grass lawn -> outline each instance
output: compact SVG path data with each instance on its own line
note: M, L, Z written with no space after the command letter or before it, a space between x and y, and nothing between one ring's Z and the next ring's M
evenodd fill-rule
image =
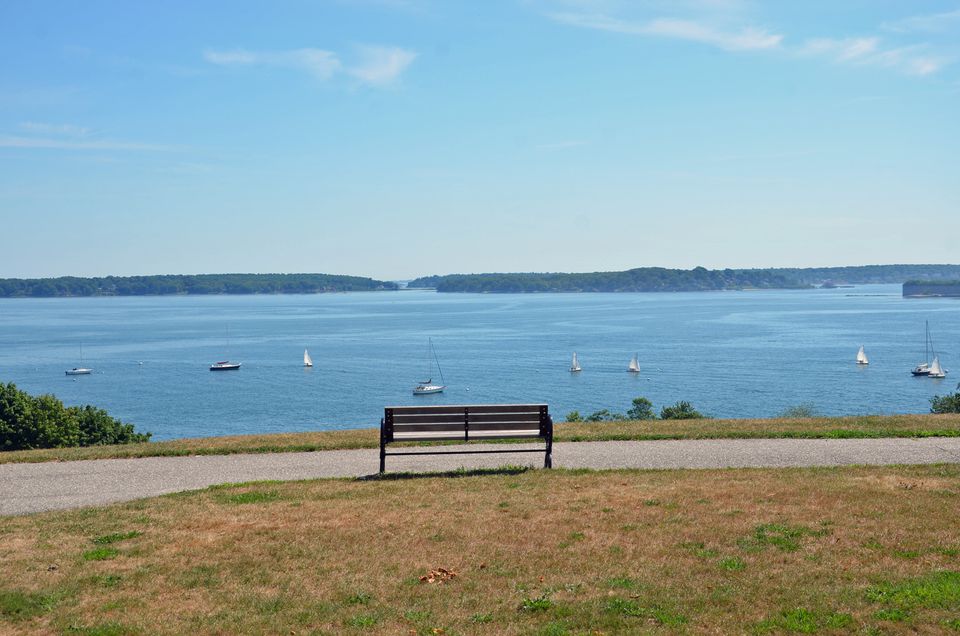
M936 415L916 415L722 420L718 419L638 421L587 423L560 423L555 426L555 441L655 440L662 439L761 438L831 438L960 436L960 414ZM198 438L115 446L0 452L0 463L58 461L89 459L189 455L310 451L379 447L379 429L353 429L353 430Z
M231 485L107 507L0 519L0 633L141 634L630 634L650 632L725 633L947 633L960 630L960 465L922 467L589 472L541 470L374 480L337 480Z

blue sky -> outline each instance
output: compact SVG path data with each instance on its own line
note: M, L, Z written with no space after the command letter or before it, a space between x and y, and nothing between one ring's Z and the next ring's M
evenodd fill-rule
M497 271L595 271L647 266L762 267L960 261L960 0L947 1L551 0L448 1L426 0L137 2L16 0L0 3L0 277L25 276L229 272L331 272L395 279L434 273Z

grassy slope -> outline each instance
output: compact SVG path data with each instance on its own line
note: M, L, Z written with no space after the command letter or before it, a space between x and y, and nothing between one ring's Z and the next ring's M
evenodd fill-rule
M639 422L565 423L555 426L555 441L569 441L740 438L783 438L906 437L960 436L960 415L896 415L800 419L704 420L683 420ZM378 429L357 429L352 430L186 439L130 445L6 452L0 452L0 463L58 461L89 459L188 455L308 451L378 447Z
M880 633L910 631L941 634L960 627L960 465L915 467L706 471L506 472L468 476L357 481L339 480L231 485L102 508L0 519L0 632L107 634L309 633L348 634L631 634L650 631L706 633ZM422 583L419 578L440 567L458 574L447 583Z

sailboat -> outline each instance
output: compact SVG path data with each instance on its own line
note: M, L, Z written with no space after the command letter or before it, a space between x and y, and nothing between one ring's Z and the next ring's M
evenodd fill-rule
M856 363L859 365L869 365L869 360L864 350L864 346L862 344L858 351L856 358Z
M313 367L312 359L309 354L306 348L303 355L303 367Z
M572 358L571 366L570 368L570 372L579 372L582 370L578 360L577 354L578 353L574 352Z
M424 395L428 394L441 393L445 388L442 372L435 350L432 344L432 340L428 339L428 344L429 352L428 359L432 358L428 365L431 370L435 361L440 376L441 384L434 384L431 378L420 382L413 388L413 395Z
M931 365L929 362L931 353L932 351L935 358L937 356L933 350L932 341L929 330L929 322L925 320L925 344L924 361L920 363L911 371L912 375L925 377L930 375Z
M940 365L938 356L935 355L932 361L929 366L929 371L926 377L935 378L943 378L946 376L946 372Z
M65 375L72 376L92 374L92 369L83 367L83 363L82 344L80 346L80 362L79 366L65 371Z
M635 354L631 359L629 363L627 371L631 373L639 373L640 369L638 361L638 354Z
M209 368L210 371L215 371L238 370L240 369L242 363L225 360L213 363ZM229 352L229 324L227 327L227 349Z

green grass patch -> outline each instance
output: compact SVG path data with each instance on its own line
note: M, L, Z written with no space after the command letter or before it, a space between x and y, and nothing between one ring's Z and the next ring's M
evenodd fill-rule
M872 602L886 605L890 607L903 609L926 608L953 610L960 610L960 571L939 571L920 578L906 580L896 583L885 583L871 587L867 592L867 598Z
M374 627L378 622L378 616L371 614L359 614L361 615L356 615L350 618L346 621L346 625L357 628L367 628Z
M746 569L746 562L742 559L738 557L725 557L718 562L718 565L722 570L734 572L742 571Z
M81 557L85 561L100 561L113 559L120 554L117 549L109 547L101 547L96 549L84 552Z
M280 494L276 491L250 491L246 492L221 496L220 499L223 503L238 505L264 503L274 502L280 499Z
M749 552L756 552L771 546L785 552L793 552L799 550L802 538L824 536L831 531L825 527L817 531L805 526L772 523L757 525L752 534L738 540L738 546L742 549Z
M703 559L711 559L716 557L719 555L719 551L711 548L707 548L703 542L687 542L680 544L680 546L698 558Z
M540 612L548 610L553 607L553 601L545 594L540 596L531 598L526 598L522 599L519 610L523 611L530 612Z
M16 590L0 590L0 618L12 621L18 621L27 620L51 610L54 604L52 597L47 595Z
M654 621L659 624L670 627L680 627L689 621L683 614L668 610L661 606L655 605L648 607L643 605L632 599L615 598L608 601L605 608L608 612L627 617L643 618Z
M94 544L101 545L107 545L127 540L141 536L143 533L140 531L130 531L123 533L114 533L97 537L92 540Z
M605 581L606 586L613 589L635 589L639 586L638 582L631 578L627 577L614 577Z
M816 611L800 607L789 610L785 610L775 617L762 621L756 625L753 631L760 634L782 631L795 633L808 634L818 633L822 629L834 630L851 628L855 622L851 614L828 611Z
M899 608L887 608L875 612L873 616L878 620L897 622L905 620L910 617L910 611Z
M138 633L140 631L116 622L107 622L89 626L81 626L73 625L64 630L65 634L81 636L127 636Z

